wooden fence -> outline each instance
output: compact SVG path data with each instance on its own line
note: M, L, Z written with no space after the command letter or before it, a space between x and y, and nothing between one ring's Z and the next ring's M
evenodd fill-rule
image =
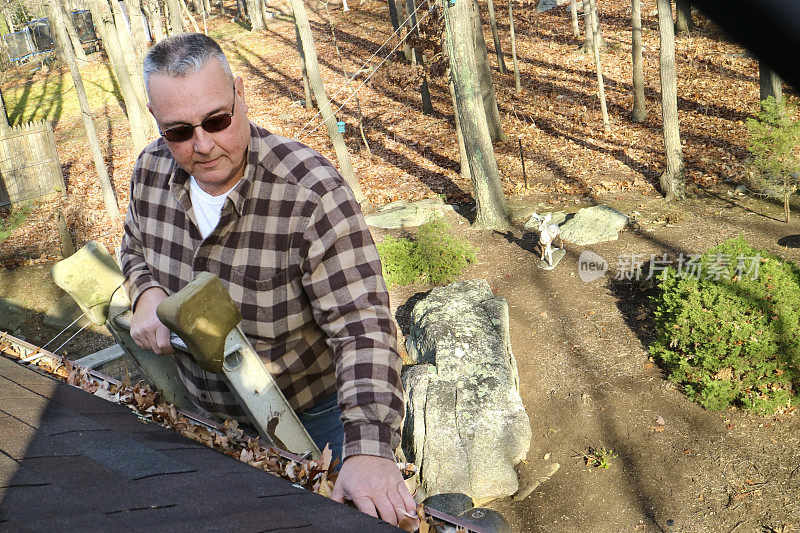
M56 192L65 193L65 185L55 145L52 127L47 121L19 125L6 129L0 128L0 206L22 202Z

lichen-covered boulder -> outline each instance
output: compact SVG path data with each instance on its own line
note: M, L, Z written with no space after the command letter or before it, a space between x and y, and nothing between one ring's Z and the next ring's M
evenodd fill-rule
M619 239L619 233L624 229L628 222L628 217L615 209L604 205L597 205L591 207L580 209L572 218L561 224L561 237L566 242L582 246L615 240Z
M486 281L466 280L435 289L414 307L407 345L408 354L417 364L404 371L403 383L407 398L407 410L403 434L403 448L407 458L418 466L422 485L427 495L455 492L467 494L479 505L496 498L514 494L519 486L514 466L525 457L530 446L531 432L529 420L519 394L519 381L515 361L510 346L507 301L494 297Z

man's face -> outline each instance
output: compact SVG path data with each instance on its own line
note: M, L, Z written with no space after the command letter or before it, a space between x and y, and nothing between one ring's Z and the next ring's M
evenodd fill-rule
M247 108L243 98L243 81L238 77L234 80L235 92L230 80L217 59L211 57L199 71L180 77L172 77L158 73L151 74L149 82L149 108L162 132L172 127L183 125L196 126L209 117L234 110L231 123L226 129L211 134L199 126L194 128L192 138L182 142L165 141L173 157L181 167L195 178L202 189L212 195L222 194L234 186L243 175L246 153L250 138L249 123L246 116Z

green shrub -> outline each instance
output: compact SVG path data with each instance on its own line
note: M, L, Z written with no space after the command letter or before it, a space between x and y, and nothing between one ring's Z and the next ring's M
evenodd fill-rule
M668 268L659 284L660 294L654 297L657 339L650 347L650 352L669 373L669 380L682 384L688 397L711 410L719 410L731 405L764 414L770 414L798 399L800 349L800 270L793 264L765 251L753 250L741 236L710 249L695 262L700 268L690 276L684 264L683 273L673 267Z
M454 281L464 270L468 263L475 260L474 251L469 244L449 234L447 223L440 217L434 217L420 226L414 238L402 237L398 238L386 237L377 247L381 258L384 278L388 286L408 284L418 282L425 282L433 284L440 284Z
M24 206L12 209L9 213L2 218L0 218L0 244L18 227L23 223L30 213L31 209L30 205L24 205Z
M747 119L748 139L748 147L754 157L753 164L758 171L751 177L751 184L763 194L783 200L785 217L787 224L790 219L789 198L797 190L800 180L800 121L791 119L787 110L771 96L762 102L762 109L757 119Z

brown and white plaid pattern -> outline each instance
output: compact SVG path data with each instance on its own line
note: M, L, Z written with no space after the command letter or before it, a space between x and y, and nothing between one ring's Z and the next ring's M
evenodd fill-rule
M294 409L304 411L337 389L345 432L344 456L367 454L391 458L398 443L404 405L400 381L400 359L396 349L396 329L389 310L388 297L376 248L353 194L330 162L306 145L273 134L252 124L245 176L229 194L216 229L204 241L200 235L190 201L188 174L175 163L162 138L152 143L141 154L135 167L122 245L122 261L128 291L134 304L143 291L156 285L172 295L203 271L215 273L225 284L244 317L241 326ZM220 376L207 373L187 355L176 355L179 371L194 402L214 415L243 419L244 413Z

